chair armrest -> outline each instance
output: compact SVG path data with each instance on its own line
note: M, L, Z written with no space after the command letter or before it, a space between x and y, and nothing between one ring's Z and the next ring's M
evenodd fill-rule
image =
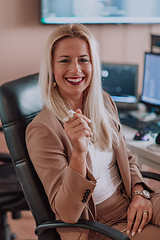
M46 230L53 228L59 228L74 227L83 228L98 232L99 233L114 240L131 240L126 235L115 229L111 227L101 223L95 221L87 220L78 220L78 222L73 224L69 223L65 223L59 220L52 221L46 222L45 222L36 227L35 232L36 235L39 236L43 234Z
M141 171L142 176L145 178L147 178L155 180L160 181L160 174L152 172L149 172Z

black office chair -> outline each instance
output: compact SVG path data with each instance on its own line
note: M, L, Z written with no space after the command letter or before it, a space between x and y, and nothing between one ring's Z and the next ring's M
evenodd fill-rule
M12 217L13 219L17 219L21 218L21 211L29 209L24 196L20 183L9 154L7 153L0 153L0 205L0 239L3 240L13 240L17 237L16 236L11 230L9 227L7 219L7 212L11 212L12 213ZM0 131L2 131L1 127Z
M80 220L75 224L70 224L55 220L55 216L52 210L51 210L49 202L42 184L29 158L25 142L25 131L27 126L42 108L42 104L40 98L38 85L38 74L35 74L3 84L0 88L0 112L2 125L6 140L9 151L16 170L18 175L27 201L36 223L37 228L36 228L35 232L38 236L38 240L60 240L60 237L55 228L75 227L84 228L92 230L100 233L113 239L118 240L125 240L129 239L126 235L110 227L100 223L88 220Z
M25 131L27 126L31 121L38 113L42 108L42 104L40 98L38 86L38 74L35 74L3 84L0 88L0 110L1 118L3 129L8 147L9 150L18 175L27 201L31 211L36 223L36 227L35 232L38 236L38 240L60 240L60 237L55 228L75 227L84 228L92 230L100 233L112 239L117 240L125 240L129 239L127 236L111 227L105 225L94 221L86 220L80 220L75 224L70 224L55 220L55 216L53 212L50 207L45 191L41 182L29 158L25 142Z

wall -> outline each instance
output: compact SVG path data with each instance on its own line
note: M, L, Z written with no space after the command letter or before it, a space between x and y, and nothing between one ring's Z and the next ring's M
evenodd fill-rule
M50 33L58 26L54 25L47 26L40 24L39 20L40 18L40 0L0 0L0 84L4 82L30 74L34 73L39 71L40 60L46 42ZM103 62L122 63L133 63L139 65L139 92L140 94L142 82L143 72L144 51L150 51L150 34L160 35L160 24L155 25L88 25L88 26L100 44L101 55L101 59Z

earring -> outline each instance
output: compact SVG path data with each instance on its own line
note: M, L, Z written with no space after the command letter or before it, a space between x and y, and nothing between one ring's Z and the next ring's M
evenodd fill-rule
M54 76L54 72L53 75L53 85L54 89L56 86L56 82Z
M53 87L56 87L56 82L54 80L53 85Z

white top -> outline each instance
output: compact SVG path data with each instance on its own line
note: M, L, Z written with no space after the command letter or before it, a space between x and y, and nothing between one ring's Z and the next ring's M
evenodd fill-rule
M96 188L95 186L94 192L95 204L98 204L104 201L110 197L115 192L122 181L120 176L116 162L114 151L110 152L106 151L101 151L100 149L96 148L94 144L88 145L88 149L91 157L92 165L93 175L97 181Z

